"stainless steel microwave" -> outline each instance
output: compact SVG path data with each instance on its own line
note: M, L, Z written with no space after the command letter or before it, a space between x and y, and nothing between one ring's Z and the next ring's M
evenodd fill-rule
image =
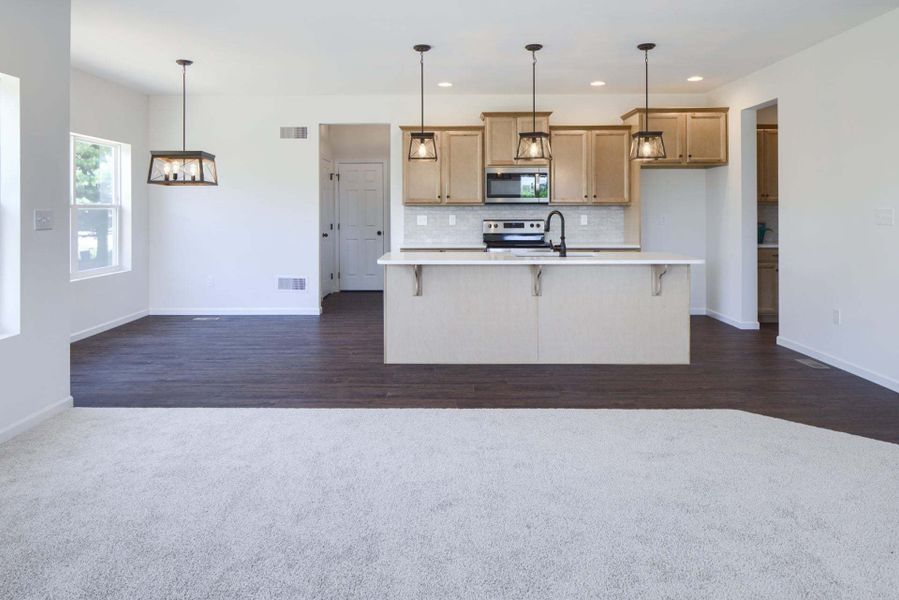
M550 198L550 172L547 166L515 166L513 167L488 167L485 171L485 202L496 204L537 204L548 203Z

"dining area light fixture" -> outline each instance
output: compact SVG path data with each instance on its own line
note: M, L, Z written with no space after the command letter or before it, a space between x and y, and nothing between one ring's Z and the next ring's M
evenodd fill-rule
M408 156L408 160L426 160L437 161L437 152L435 135L434 131L426 132L424 126L424 54L430 50L432 46L425 44L417 44L413 48L420 56L420 111L421 123L419 132L414 131L410 132L410 143Z
M515 158L517 160L535 160L552 158L549 133L541 131L537 131L536 122L536 52L543 48L542 44L528 44L525 48L532 56L532 131L519 133L519 142Z
M657 160L666 158L666 153L662 131L649 131L649 107L648 96L649 92L648 79L648 52L657 46L653 43L641 43L637 48L644 53L645 73L645 110L642 130L633 134L630 155L631 160Z
M151 151L150 163L147 182L149 184L172 186L218 186L218 177L215 159L214 155L204 151L194 150L186 150L186 69L194 62L187 59L179 59L175 62L182 67L182 150Z

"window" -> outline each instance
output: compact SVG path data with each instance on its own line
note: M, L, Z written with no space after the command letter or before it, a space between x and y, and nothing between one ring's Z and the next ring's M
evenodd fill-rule
M21 225L20 174L20 80L0 72L0 339L16 335L20 332L21 266Z
M126 144L73 134L71 138L72 174L71 205L71 271L73 279L123 270L122 242L123 216L123 189L127 192L130 185L130 147Z

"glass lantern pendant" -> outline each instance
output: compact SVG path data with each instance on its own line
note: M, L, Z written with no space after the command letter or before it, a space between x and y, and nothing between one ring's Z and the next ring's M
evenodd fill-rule
M519 160L529 160L552 159L549 134L547 132L537 131L536 122L536 52L543 48L542 44L529 44L524 48L532 54L532 131L519 133L519 142L515 158Z
M412 48L420 54L420 74L421 106L421 128L419 132L411 132L408 160L428 160L437 161L437 156L436 141L434 132L424 132L424 68L423 59L424 53L430 50L432 46L425 44L418 44Z
M644 43L639 45L638 49L644 52L645 66L645 110L643 124L644 129L633 134L630 155L631 160L656 160L666 158L666 152L661 131L649 131L648 80L648 52L656 47L655 43Z
M214 186L218 184L215 156L207 152L192 150L186 150L186 67L192 64L191 60L180 59L176 61L182 68L182 149L171 151L151 151L151 157L147 183L152 184L173 186L210 185Z

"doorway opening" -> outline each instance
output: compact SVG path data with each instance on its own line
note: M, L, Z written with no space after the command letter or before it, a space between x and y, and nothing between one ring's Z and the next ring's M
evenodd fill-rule
M383 268L377 265L378 258L390 248L390 126L386 124L322 124L320 128L320 187L320 247L319 260L320 300L333 293L351 291L383 291Z
M778 143L778 109L776 100L758 109L756 113L756 178L757 186L756 195L757 217L757 276L758 320L762 328L770 329L777 335L779 316L779 264L780 246Z

